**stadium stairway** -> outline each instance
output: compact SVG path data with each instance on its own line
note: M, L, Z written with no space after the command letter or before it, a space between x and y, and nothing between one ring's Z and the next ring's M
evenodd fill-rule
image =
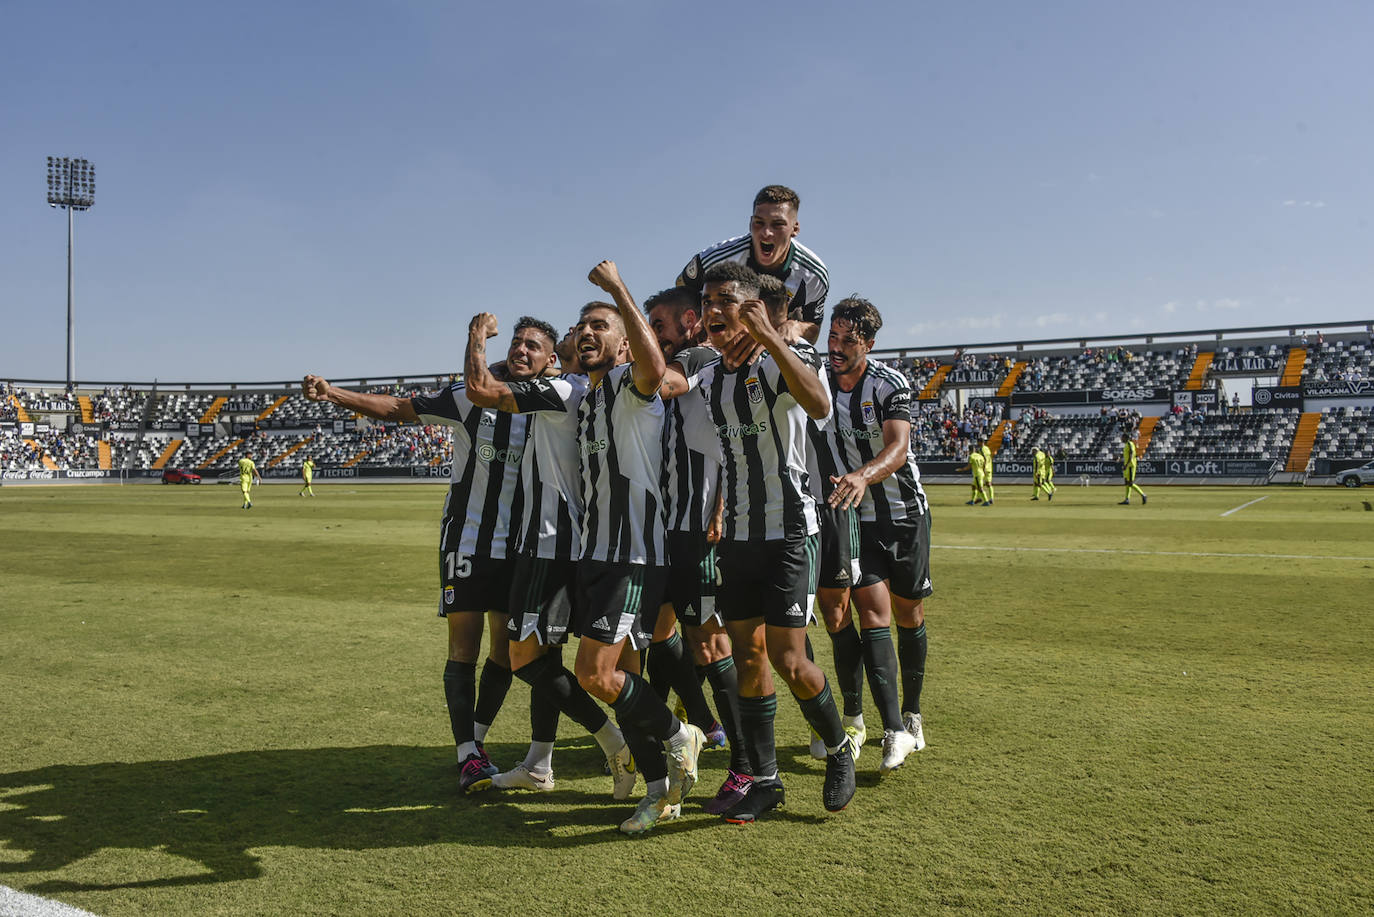
M93 408L89 396L82 394L77 397L81 415L82 423L91 424L94 420Z
M169 442L167 446L151 466L153 470L162 470L168 463L185 441L181 439L174 439Z
M445 456L441 454L433 457L428 463L431 466L435 466L443 464Z
M225 455L242 445L244 441L241 437L233 441L214 455L197 466L197 470L204 470L208 468Z
M59 466L39 445L35 440L25 438L24 442L31 448L38 453L45 468L52 470L58 470Z
M1020 377L1028 365L1026 361L1017 361L1002 382L997 391L997 397L1002 398L1006 398L1011 396ZM1000 442L1000 434L993 434L999 436L999 444ZM993 450L995 455L996 450L995 447Z
M1185 389L1190 390L1200 390L1203 385L1204 377L1213 360L1214 352L1199 352L1190 373Z
M1301 386L1302 375L1306 361L1306 350L1301 347L1292 347L1288 353L1284 370L1280 380L1280 386Z
M257 421L262 421L266 419L276 410L289 399L290 395L282 395L276 399L273 404L262 411L256 418Z
M9 398L16 412L16 419L20 422L24 423L31 422L31 418L16 395L11 394Z
M1285 472L1306 472L1320 424L1321 412L1303 412L1299 419L1285 467Z
M988 438L987 443L989 449L995 457L1000 450L1005 433L1009 427L1009 422L1006 420L1001 420Z
M215 422L219 413L227 401L227 396L217 396L207 408L203 415L200 417L198 422L203 424Z
M109 470L112 466L112 451L111 446L108 440L102 439L97 443L98 453L98 467L102 470Z
M936 400L944 380L953 367L952 365L942 365L937 370L918 395L918 400L925 401Z
M341 467L348 468L357 464L369 454L368 450L364 449L343 464Z
M271 468L275 466L310 442L311 437L305 437L300 440L267 463L267 468Z
M1143 456L1148 448L1154 431L1160 420L1158 416L1143 417L1138 427L1137 442L1137 456Z

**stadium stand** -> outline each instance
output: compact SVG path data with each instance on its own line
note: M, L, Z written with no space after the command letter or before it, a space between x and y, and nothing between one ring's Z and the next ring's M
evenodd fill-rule
M1038 342L939 349L875 352L872 356L903 372L912 385L912 445L919 462L966 462L970 444L985 435L1000 460L1025 461L1036 446L1062 456L1092 461L1115 461L1122 431L1135 431L1142 459L1197 457L1273 461L1299 473L1374 456L1374 349L1369 326L1330 334L1299 335L1291 329L1240 329L1172 339L1166 346L1153 338ZM85 386L0 379L0 471L92 469L154 475L163 467L187 467L214 475L232 472L239 457L249 448L274 475L295 474L307 455L321 467L406 472L446 462L453 445L448 427L376 423L330 404L304 400L293 383L185 384L100 384ZM449 383L450 375L344 382L354 389L405 397ZM1244 392L1247 383L1265 399L1238 410L1226 398L1227 391ZM1122 404L1125 391L1151 403Z
M1313 458L1328 459L1333 458L1366 460L1374 457L1374 407L1346 407L1323 409L1312 455Z

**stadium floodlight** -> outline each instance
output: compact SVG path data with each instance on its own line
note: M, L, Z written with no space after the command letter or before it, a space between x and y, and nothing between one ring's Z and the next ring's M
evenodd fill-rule
M88 160L49 156L47 160L47 201L52 208L64 208L68 214L67 324L67 349L66 384L68 389L72 389L74 376L74 334L73 277L74 232L73 211L89 209L94 204L95 181L95 168Z

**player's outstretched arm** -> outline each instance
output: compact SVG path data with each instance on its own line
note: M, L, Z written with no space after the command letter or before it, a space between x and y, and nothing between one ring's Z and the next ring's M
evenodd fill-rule
M358 392L333 386L321 377L308 373L302 381L302 392L307 399L313 401L326 401L375 419L390 422L418 422L418 418L409 399L402 399L393 396Z
M659 390L666 370L666 360L643 313L639 310L619 274L614 261L606 260L596 265L589 273L588 280L611 295L620 313L626 332L633 363L632 372L637 390L648 397Z
M830 507L845 509L859 505L868 486L884 480L900 468L905 461L908 449L911 429L910 422L895 418L885 420L882 426L884 445L879 454L859 468L842 476L831 476L830 480L835 485L828 500Z
M486 344L488 339L498 334L499 328L496 317L492 313L483 312L474 316L470 323L468 344L465 353L465 384L468 399L477 407L493 407L506 413L518 413L519 409L509 385L495 377L487 363Z
M792 395L811 418L818 420L824 418L830 413L830 399L827 387L818 374L801 359L772 324L764 305L759 299L745 301L740 307L740 319L752 337L765 347L778 365Z

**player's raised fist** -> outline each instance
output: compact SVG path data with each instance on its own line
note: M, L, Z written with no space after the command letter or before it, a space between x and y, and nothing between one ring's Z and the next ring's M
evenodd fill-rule
M608 293L613 293L624 285L614 261L603 260L592 269L588 276L589 281Z
M739 306L739 319L754 339L762 343L768 340L775 332L765 306L760 300L747 300Z
M499 326L495 314L483 312L474 316L470 325L470 333L487 338L496 336L499 332Z
M331 385L321 377L311 374L307 374L302 381L302 393L308 400L317 401L326 401Z

